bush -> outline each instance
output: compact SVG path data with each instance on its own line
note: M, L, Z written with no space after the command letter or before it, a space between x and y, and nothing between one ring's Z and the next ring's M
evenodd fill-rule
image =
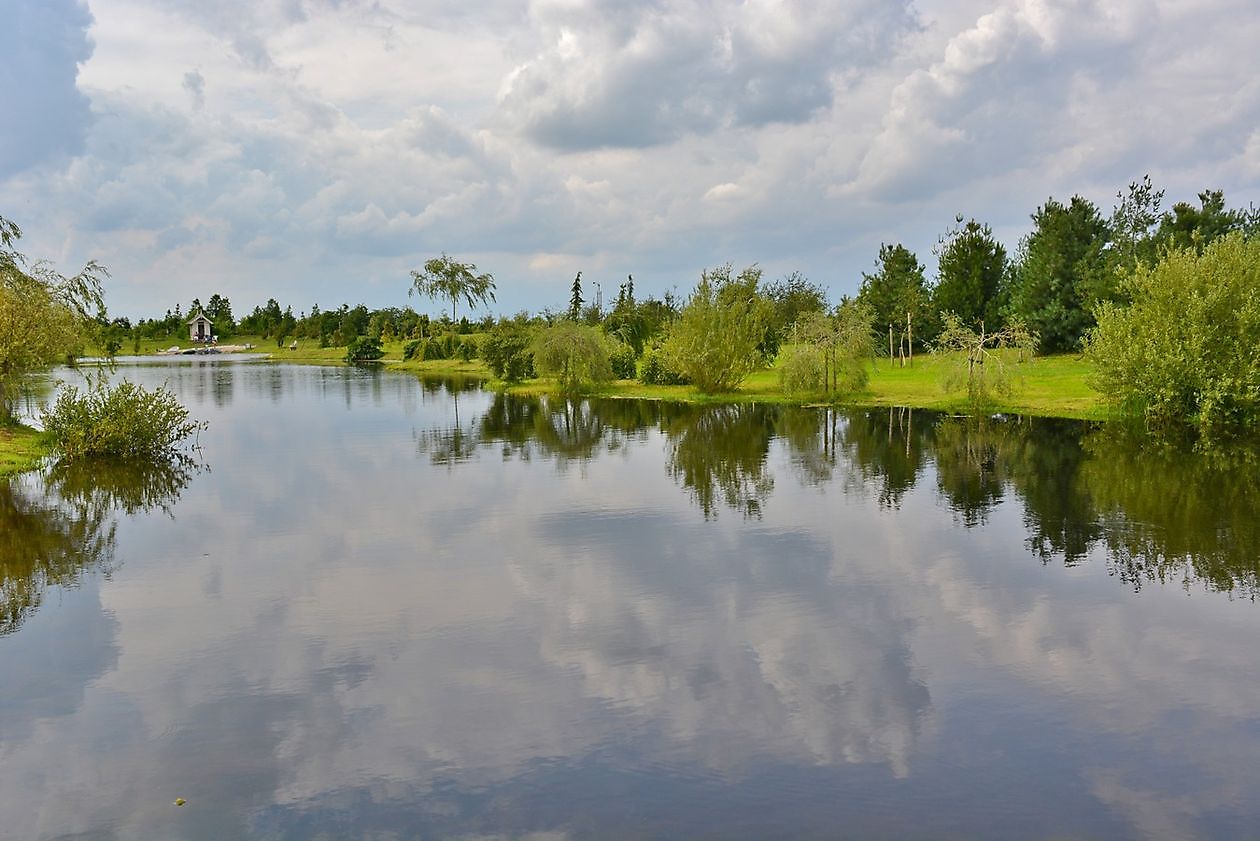
M539 372L555 376L562 391L566 393L577 393L592 385L606 382L614 378L603 333L597 328L579 325L569 320L538 331L531 344L535 364Z
M644 384L655 385L684 385L690 382L685 375L673 367L664 352L658 348L653 348L645 351L639 373L639 378Z
M530 349L531 335L529 329L516 325L500 325L489 332L481 343L480 352L487 365L496 377L507 382L515 382L535 376L533 355Z
M637 375L637 356L633 348L629 344L620 343L609 355L609 360L615 379L635 379Z
M384 352L378 339L367 336L359 336L352 340L347 348L345 360L352 363L378 360L383 357Z
M1188 423L1204 431L1260 426L1260 301L1260 239L1247 240L1236 232L1209 244L1200 256L1192 250L1168 252L1154 268L1141 267L1121 285L1131 304L1126 307L1104 302L1096 311L1097 325L1087 337L1086 354L1095 367L1093 386L1115 405L1157 424Z
M827 379L823 350L813 346L794 346L785 351L780 369L780 382L785 392L791 394L815 394L825 390Z
M405 342L403 350L403 360L409 360L415 358L420 351L423 343L421 339L415 339Z
M703 393L732 392L751 372L764 364L768 341L774 337L766 331L770 323L771 308L758 291L761 270L752 265L733 277L730 264L703 272L701 279L671 330L664 347L671 366L685 374Z
M54 451L64 459L73 460L86 457L103 456L124 459L169 460L178 454L181 444L205 427L205 423L191 420L188 412L169 389L161 387L151 391L128 381L124 381L113 387L100 385L83 392L69 385L60 394L52 407L41 412L41 419Z

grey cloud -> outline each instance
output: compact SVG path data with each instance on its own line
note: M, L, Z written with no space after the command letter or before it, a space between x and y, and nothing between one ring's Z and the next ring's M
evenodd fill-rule
M826 0L770 8L694 2L638 6L600 2L545 8L537 15L548 48L514 72L501 105L508 122L542 145L568 150L604 147L645 147L665 143L690 132L706 133L730 126L756 127L772 123L801 123L832 102L832 74L884 60L896 39L916 24L907 3L843 4Z
M33 166L80 153L92 120L88 101L75 85L79 66L91 56L93 47L87 32L93 18L84 4L75 0L51 0L35 3L19 0L0 0L0 95L0 115L4 115L0 133L0 180Z
M199 111L204 107L205 101L205 78L198 70L195 70L184 73L182 85L189 94L191 98L193 110Z

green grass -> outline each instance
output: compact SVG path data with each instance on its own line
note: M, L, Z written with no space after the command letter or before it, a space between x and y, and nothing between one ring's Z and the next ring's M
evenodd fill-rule
M983 411L1081 419L1102 420L1112 416L1101 395L1086 383L1092 367L1078 354L1040 357L1015 366L1014 389L1010 395L995 398ZM834 400L841 405L856 407L904 406L962 413L974 412L963 388L949 392L942 386L954 361L951 357L918 356L912 366L902 367L882 358L872 365L869 384L863 391ZM799 405L832 402L833 395L786 395L781 389L778 369L772 368L753 372L735 392L705 395L692 386L647 385L634 380L619 380L591 392L598 396L682 401L695 403L758 402ZM540 394L556 390L554 380L540 379L510 385L496 381L481 361L435 360L388 364L392 369L432 375L467 375L485 378L490 386L516 394Z
M1032 415L1098 420L1113 416L1099 394L1087 384L1090 365L1079 354L1040 357L1013 367L1018 373L1012 394L994 399L984 410ZM903 367L885 358L872 363L870 381L865 390L835 399L838 404L855 407L902 406L965 413L973 411L964 390L946 391L943 386L952 358L925 354L915 358L913 366ZM601 396L708 403L750 401L786 404L814 404L834 401L831 395L785 395L781 388L776 367L753 372L735 392L713 395L700 393L692 386L651 386L632 380L615 381L593 392ZM381 362L391 369L419 375L471 377L486 380L488 385L517 394L541 394L556 390L554 382L545 378L511 385L495 381L490 371L481 360L402 360L404 340L382 344L385 355ZM299 364L344 365L345 347L320 348L314 340L299 339L297 351L276 347L275 340L254 336L236 336L224 343L237 344L253 343L257 352L269 354L273 360ZM141 342L141 354L152 353L175 344L189 345L174 338ZM130 345L122 353L133 353Z
M1081 356L1068 354L1042 357L1012 367L1015 372L1014 388L1009 396L995 398L987 410L1023 414L1084 419L1106 419L1111 415L1100 394L1086 383L1092 367ZM970 407L964 389L947 393L942 384L955 360L950 357L926 355L916 358L913 367L901 367L884 358L874 366L868 388L845 402L866 406L902 406L949 411L969 411Z
M48 451L43 435L38 431L22 425L0 421L0 478L31 470Z

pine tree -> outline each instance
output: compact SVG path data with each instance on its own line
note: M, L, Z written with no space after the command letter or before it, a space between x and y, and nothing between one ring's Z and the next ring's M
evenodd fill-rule
M580 317L582 304L585 302L582 296L581 275L581 271L578 271L574 279L571 289L571 295L568 312L570 319L576 321Z

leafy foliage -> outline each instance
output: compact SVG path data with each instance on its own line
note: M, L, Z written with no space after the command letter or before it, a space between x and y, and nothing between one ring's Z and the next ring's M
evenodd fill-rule
M578 393L592 386L610 381L614 376L603 334L599 329L566 321L541 329L535 336L531 344L535 366L539 373L556 377L560 389L568 394Z
M1236 231L1206 246L1201 255L1190 249L1168 252L1155 267L1141 267L1125 283L1124 290L1132 299L1126 308L1105 301L1097 311L1098 322L1087 342L1087 357L1096 366L1095 387L1114 404L1155 424L1190 423L1207 432L1234 427L1256 427L1260 422L1260 240L1248 240Z
M380 340L367 335L354 338L348 345L345 360L350 363L373 361L378 360L384 356Z
M876 274L863 274L863 281L857 300L870 310L870 330L882 338L891 325L899 331L903 331L909 313L917 347L925 346L936 334L936 314L931 305L931 295L925 279L924 268L914 253L899 244L892 245L885 244L880 247Z
M683 385L690 383L685 374L673 367L670 360L664 351L659 348L651 348L644 353L639 372L639 378L644 384L653 385Z
M1174 250L1192 249L1200 253L1211 243L1231 232L1243 229L1248 221L1246 212L1226 210L1223 191L1207 189L1198 194L1199 208L1187 202L1178 202L1162 216L1156 236L1163 248Z
M731 265L703 271L701 279L671 330L663 348L670 367L684 375L702 392L715 393L733 391L747 375L764 363L764 343L770 316L770 307L759 293L760 269L752 265L733 277Z
M831 314L813 313L797 324L794 330L800 344L790 349L781 366L781 382L786 392L793 393L826 392L849 393L862 389L869 380L868 362L873 353L873 341L869 327L871 316L868 306L855 301L846 301Z
M121 459L168 460L178 455L182 444L206 426L204 422L191 420L188 411L165 386L150 391L129 381L124 381L115 386L100 384L81 392L75 386L65 386L52 407L41 412L41 420L55 451L61 458L71 461L83 458L101 456Z
M496 377L507 382L515 382L535 376L533 356L530 346L532 338L531 332L524 326L508 323L496 327L481 341L480 352L481 356Z
M637 375L637 356L632 347L623 343L618 343L608 356L615 379L635 379Z
M1150 178L1147 174L1142 180L1129 183L1127 192L1117 192L1118 203L1114 206L1110 222L1112 241L1109 255L1113 272L1118 275L1130 274L1139 263L1152 264L1156 261L1157 253L1155 232L1161 218L1160 208L1164 195L1164 190L1155 190Z
M982 326L978 332L966 326L954 313L944 313L944 326L936 346L937 351L951 356L955 363L947 367L944 385L948 391L966 386L969 402L978 407L986 405L994 395L1009 395L1015 388L1013 363L1027 361L1036 349L1036 336L1017 319L998 330L986 333Z
M963 216L957 216L955 227L945 234L936 249L939 262L937 283L933 290L932 307L935 313L952 312L965 324L977 325L983 320L992 330L1001 326L1001 315L1005 302L1005 284L1008 268L1006 249L994 238L991 228L972 219L963 224Z
M66 278L42 260L31 263L13 247L22 234L17 225L0 216L0 416L10 416L26 374L78 354L94 327L93 316L103 310L101 282L109 273L94 262L89 262L79 274Z
M1034 230L1023 242L1010 300L1010 313L1039 335L1041 350L1052 353L1077 349L1084 334L1093 324L1092 309L1098 301L1113 298L1112 281L1116 276L1107 266L1106 249L1110 239L1109 227L1092 202L1075 195L1067 206L1051 198L1033 214Z
M812 283L799 272L793 272L782 279L766 286L763 295L770 305L770 325L780 338L786 339L787 331L801 319L812 313L826 312L827 306L827 292L822 286Z
M477 268L475 264L458 262L444 254L426 262L422 271L411 271L413 284L408 293L418 293L428 297L450 299L452 306L451 320L455 321L457 301L462 297L470 308L495 300L495 281L490 273L476 274Z

